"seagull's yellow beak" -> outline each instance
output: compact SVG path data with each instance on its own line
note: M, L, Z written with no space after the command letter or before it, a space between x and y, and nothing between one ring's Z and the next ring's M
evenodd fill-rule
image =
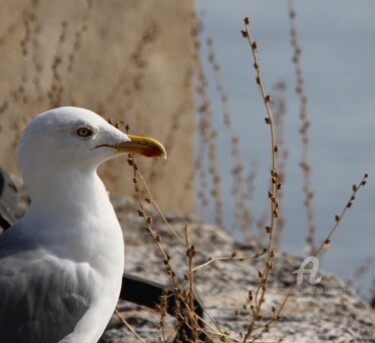
M120 143L112 146L119 152L124 153L130 153L139 154L148 157L161 157L165 159L167 158L167 153L163 145L158 141L152 138L147 137L143 137L132 135L128 135L131 141L127 142Z

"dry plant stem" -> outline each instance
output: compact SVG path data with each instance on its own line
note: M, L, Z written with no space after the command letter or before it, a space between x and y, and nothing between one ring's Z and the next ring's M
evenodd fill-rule
M169 230L181 244L184 244L183 240L179 236L170 224L161 210L157 203L154 199L142 175L139 171L138 169L134 172L136 172L136 177L138 177L146 191L147 197L147 201L152 204L162 219L164 223Z
M0 34L0 46L2 46L16 30L22 23L23 19L26 14L28 10L27 9L23 9L13 20L12 19L6 28Z
M274 254L273 245L273 234L275 225L275 221L278 216L278 210L277 194L281 186L276 164L276 154L278 150L276 143L274 126L272 114L270 107L270 96L265 92L256 52L257 46L256 42L252 38L249 26L250 22L249 18L245 18L245 30L242 31L243 36L248 40L251 50L253 59L253 64L256 74L256 82L260 90L267 114L266 123L270 126L271 142L272 169L271 172L271 190L268 192L271 205L271 219L270 226L266 227L266 231L268 235L267 257L263 271L259 271L260 282L255 292L254 303L252 310L252 319L244 336L243 341L245 343L250 338L255 328L255 324L261 319L261 309L266 293L269 273L272 268L272 262Z
M133 169L133 181L135 190L138 200L140 208L138 212L139 214L144 220L147 226L147 231L152 237L159 250L162 255L167 274L171 277L172 283L175 291L176 299L176 305L179 309L179 303L181 297L178 297L178 290L181 290L181 287L174 271L170 264L170 257L165 251L161 245L161 237L153 230L152 225L152 218L147 216L138 182L139 173L137 164L135 162L132 154L128 159L128 163ZM165 334L163 331L163 337ZM178 313L180 311L177 309Z
M185 227L185 240L184 245L186 248L186 254L188 258L188 274L186 277L188 282L189 292L184 292L182 287L178 281L176 275L169 263L170 258L161 245L161 237L154 232L152 228L152 220L147 216L138 182L140 181L145 190L148 197L146 202L153 204L169 228L175 232L171 227L154 200L150 191L132 156L128 160L129 164L133 167L135 189L140 206L139 216L143 217L147 225L147 230L153 238L162 254L168 273L172 279L178 301L186 306L186 310L180 312L179 315L182 316L185 323L190 326L194 335L194 341L199 342L199 333L201 329L197 321L205 322L206 328L210 328L215 335L223 338L226 334L221 332L219 327L215 323L215 328L212 324L216 321L207 313L212 323L207 322L204 318L199 317L194 310L194 298L198 298L194 291L195 283L194 272L218 260L236 260L243 261L247 257L237 256L234 251L230 257L220 257L210 259L206 264L194 267L193 260L196 252L194 247L191 243L189 227ZM166 342L168 339L164 329L163 323L161 323L162 338ZM207 334L211 333L205 330Z
M174 273L170 268L169 262L171 257L166 253L161 245L161 237L155 233L152 227L152 219L146 215L146 210L144 206L143 201L138 183L138 179L141 174L140 173L137 166L132 155L128 160L129 164L133 167L134 174L133 183L134 181L135 190L138 200L140 208L139 215L144 219L147 226L147 230L151 235L158 247L163 257L164 262L168 269L172 272L171 277L172 275L172 280L175 288L179 288L180 286L178 281Z
M224 124L229 134L229 138L231 143L231 151L233 159L233 167L231 172L233 179L232 188L231 192L234 198L235 204L235 222L240 229L244 239L246 240L250 240L250 235L251 213L249 203L249 195L245 187L244 170L245 170L243 160L240 149L239 138L236 134L232 124L231 115L228 104L228 98L221 78L220 67L216 59L212 39L208 39L207 43L208 51L208 60L214 72L215 76L216 89L221 100L222 105L223 119Z
M194 28L195 36L195 52L193 57L194 67L197 73L197 84L196 88L199 119L198 130L200 142L199 143L199 148L200 152L198 156L197 166L201 168L199 171L198 175L205 177L207 172L203 171L204 162L204 158L207 157L208 163L208 174L211 180L212 188L209 193L213 200L215 208L215 222L218 227L223 227L223 200L221 190L221 178L219 168L217 146L216 141L217 137L217 133L213 126L212 119L212 112L211 103L207 91L208 83L201 60L199 56L200 48L200 43L197 37L199 30L198 28ZM200 181L202 188L198 196L204 206L207 198L205 194L207 184L205 179Z
M286 104L285 93L286 85L283 81L279 81L272 87L273 95L271 106L273 112L274 118L276 141L278 147L278 151L276 157L276 162L278 169L278 173L280 176L280 183L283 184L285 183L286 172L285 169L288 156L288 151L285 146L284 135L285 137L284 128L284 121L286 113ZM281 189L278 193L279 215L276 221L274 237L274 245L275 249L279 249L281 245L281 239L283 228L285 224L285 220L282 214L282 208L283 190Z
M166 293L162 295L160 301L160 316L159 329L161 332L161 337L162 335L161 341L163 342L167 342L167 336L165 328L166 327L165 322L165 318L167 313L166 308L167 308L168 294Z
M102 102L107 103L121 101L125 94L125 100L132 96L132 93L140 89L135 89L135 85L139 86L140 82L140 78L139 74L145 67L145 56L147 56L147 49L150 44L154 43L159 36L159 28L155 22L151 22L145 29L132 50L129 58L124 65L123 69L119 72L116 80L111 87L108 88L108 93L104 95ZM129 75L130 66L134 66L135 72ZM124 106L128 112L132 105L125 103Z
M208 183L207 180L207 173L203 166L204 156L204 152L201 148L200 150L197 157L196 156L195 167L196 173L198 176L198 181L199 183L197 195L201 205L201 211L205 210L209 204L209 200L207 194L206 196ZM201 213L201 217L204 217L203 213Z
M117 307L116 306L115 312L121 321L127 328L129 331L133 333L133 334L137 339L143 343L146 343L146 341L140 336L139 335L133 328L126 320L119 311Z
M67 33L67 22L63 22L58 42L51 67L52 73L52 80L50 88L47 93L49 101L51 107L58 107L62 102L62 97L64 89L62 79L63 75L60 71L62 62L63 62L61 50L64 42L65 42Z
M40 76L40 72L42 69L42 64L40 56L41 55L40 44L39 36L42 29L41 24L39 18L37 14L37 9L38 3L33 1L32 8L33 18L32 23L33 21L32 30L32 38L31 42L32 46L32 62L34 71L34 75L32 80L38 99L43 99L43 90L41 84Z
M153 230L152 223L152 219L147 214L144 205L138 180L140 180L149 197L147 202L157 204L153 199L148 187L142 176L134 159L133 155L129 155L128 162L133 169L133 181L140 208L138 212L139 216L143 218L147 227L147 231L152 237L159 250L162 255L167 274L170 276L174 289L176 301L176 317L180 325L182 324L189 325L193 332L197 335L200 328L198 321L199 319L194 310L195 309L189 305L194 304L194 293L186 293L183 289L179 281L175 272L170 263L171 258L164 249L161 244L162 237ZM158 212L164 219L168 223L167 227L171 229L172 234L176 235L174 230L171 227L161 212L159 207L157 205ZM193 258L195 251L192 245L188 250L189 254L189 258ZM183 311L181 305L181 304L185 305ZM191 264L191 271L192 269L192 261L188 263ZM165 333L162 334L165 338Z
M183 117L186 113L187 107L183 105L182 100L181 103L178 107L176 111L173 112L171 123L167 133L164 140L166 141L165 148L168 152L168 156L172 156L172 152L174 147L176 146L175 141L178 136L180 132L181 127L180 122ZM164 171L162 168L158 168L159 165L157 159L153 159L148 176L149 183L154 183L155 181ZM183 82L183 84L187 84L186 78Z
M333 234L336 230L343 217L348 209L351 208L353 202L359 189L367 183L368 174L364 174L364 175L361 181L358 185L353 185L352 188L352 193L350 199L342 211L340 215L336 215L335 218L335 224L332 228L330 232L325 239L314 253L315 258L322 250L323 248L324 247L330 243L331 238Z
M187 277L189 282L189 293L188 298L190 309L194 309L193 310L192 314L194 319L195 324L198 320L197 315L195 315L194 307L194 300L195 296L194 287L194 280L193 263L193 259L196 253L194 245L191 245L190 238L189 230L189 226L187 224L185 227L186 253L186 254L188 258L188 273ZM194 338L193 336L194 342L198 342L199 338L197 330L193 330Z
M314 254L315 250L316 250L315 239L316 226L314 220L314 212L312 202L314 195L311 184L311 166L308 159L308 149L309 137L308 132L310 125L307 108L307 98L304 87L304 78L300 58L303 49L299 46L297 34L296 17L296 13L293 8L293 4L292 0L288 0L291 43L294 53L292 60L295 68L296 81L297 83L296 92L299 99L299 116L301 123L300 133L302 137L302 154L300 164L300 166L303 172L303 191L305 196L304 203L307 213L308 233L306 238L306 242L311 254Z
M357 193L361 187L365 186L367 182L368 174L364 174L363 178L358 185L352 185L352 193L346 205L342 211L340 215L335 215L335 223L331 230L327 236L323 241L320 246L315 252L313 256L317 257L322 250L325 245L328 245L333 234L336 230L339 224L342 220L347 210L352 207L353 202L355 199ZM275 314L273 319L268 323L271 324L279 319L282 311L288 299L294 290L297 286L296 282L294 282L279 308Z
M362 186L363 187L367 182L368 174L365 174L362 179L358 185L353 185L352 188L353 191L348 202L347 203L342 212L339 216L337 214L335 217L335 223L333 227L330 232L324 240L319 248L313 256L317 257L320 252L321 252L323 247L330 242L330 238L333 234L337 228L343 217L348 209L352 207L353 202L355 199L356 194ZM274 312L273 318L265 324L265 325L252 341L253 342L257 339L261 337L264 333L268 331L271 325L280 320L281 313L284 308L287 301L294 290L297 286L296 281L290 286L289 292L288 292L278 310Z
M194 282L193 263L193 257L195 253L195 249L193 245L191 245L190 240L189 226L187 224L185 227L185 236L187 251L188 260L189 280L189 288L190 294L194 295ZM189 298L191 299L190 305L192 309L194 306L193 297Z
M15 90L12 101L17 103L21 105L26 111L26 107L25 105L27 101L27 97L25 93L27 88L27 84L29 80L29 71L28 64L32 65L29 60L30 58L30 50L33 48L31 43L32 39L31 20L34 16L34 3L29 11L24 11L23 22L24 29L25 33L24 32L24 37L20 42L22 50L22 58L24 63L21 64L21 82L16 92Z
M207 262L201 264L196 266L192 269L193 271L194 272L204 268L210 265L215 262L220 261L230 261L237 260L242 262L243 261L249 258L243 256L237 257L229 256L231 257L225 256L221 257L219 257L209 258Z
M373 262L373 258L369 256L363 261L363 263L358 266L351 277L346 280L346 287L354 287L355 285L360 279L362 277L367 273L368 273L370 267ZM361 292L357 287L357 293L360 294Z
M73 44L72 49L68 56L68 64L67 69L68 73L72 74L74 70L75 60L77 53L81 47L82 43L82 38L87 31L88 27L88 23L91 12L93 8L93 0L85 0L87 1L87 5L86 10L83 15L80 27L75 31L75 39Z
M206 209L209 203L208 193L207 189L208 185L207 178L207 173L204 167L204 163L206 152L206 148L204 130L204 124L203 107L202 104L198 112L199 117L198 134L198 150L195 163L195 174L192 174L189 180L189 185L194 184L194 175L196 175L199 183L197 195L198 199L201 205L200 208L200 212ZM192 27L191 25L193 44L193 48L192 59L194 68L194 72L198 74L198 78L195 90L197 94L197 99L203 103L203 98L206 92L205 88L206 84L200 53L200 45L199 34L201 30L201 26L197 18L197 14L195 13L192 19ZM204 217L204 213L200 213L201 217Z

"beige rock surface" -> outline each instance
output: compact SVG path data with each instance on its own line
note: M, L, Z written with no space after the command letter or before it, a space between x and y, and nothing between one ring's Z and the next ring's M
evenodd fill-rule
M193 209L193 192L192 188L194 137L194 122L192 92L191 23L193 4L191 0L184 1L164 0L157 1L147 0L95 0L37 1L15 0L0 2L0 165L10 173L16 173L16 146L20 133L28 121L36 114L60 105L74 105L91 109L107 118L129 124L132 133L151 136L163 142L168 150L169 157L168 161L139 160L142 169L149 171L145 176L158 198L161 206L166 210L182 213L191 213ZM111 193L119 195L130 189L131 177L124 160L111 161L102 168L101 172ZM174 197L169 196L172 188Z

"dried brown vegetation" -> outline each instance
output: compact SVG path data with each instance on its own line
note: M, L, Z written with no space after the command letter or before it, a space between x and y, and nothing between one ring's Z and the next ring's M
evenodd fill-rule
M314 219L313 201L314 195L311 182L311 167L308 156L309 136L310 121L308 115L308 110L307 106L308 100L307 96L305 92L303 70L301 64L301 60L302 49L298 41L296 22L296 13L294 9L292 0L288 1L290 30L291 44L294 51L292 61L295 69L296 83L297 85L295 90L299 100L299 116L301 123L300 131L302 142L302 151L300 165L303 175L304 205L306 209L308 228L308 233L306 239L307 246L309 254L314 254L316 250L315 234L316 230L316 225Z
M267 116L264 121L270 128L270 151L271 167L270 174L270 188L267 192L270 204L270 213L264 218L270 222L262 228L268 238L266 247L250 258L255 259L261 256L265 257L263 267L258 270L259 281L257 286L248 290L248 295L241 306L242 310L236 311L237 319L247 323L245 332L232 333L221 328L213 317L205 312L205 318L197 317L194 311L194 298L199 296L195 286L195 272L202 272L218 259L232 261L242 261L251 257L239 256L234 252L230 256L211 259L204 263L195 265L195 257L198 252L192 243L193 237L190 237L189 226L185 227L185 237L180 237L167 221L154 200L133 158L129 157L129 163L134 169L134 183L140 207L139 214L144 220L147 227L147 231L152 237L161 253L166 272L170 276L175 292L175 296L179 304L175 313L176 325L168 329L165 321L167 301L162 302L160 310L160 342L168 342L182 325L188 325L194 335L188 339L193 342L209 341L242 342L258 342L264 334L269 332L274 324L281 319L283 310L297 283L292 284L279 307L272 307L272 317L265 320L263 306L267 297L268 281L274 262L277 257L275 246L279 245L282 226L280 199L282 198L282 184L285 178L285 162L288 154L283 141L282 123L285 113L285 104L282 93L285 86L282 82L274 88L275 98L273 105L276 115L272 114L271 108L272 96L266 92L260 70L260 65L257 56L257 43L253 40L250 29L250 20L245 18L245 29L241 32L248 41L251 51L255 73L255 80L258 85ZM219 66L216 61L212 41L208 41L209 55L209 62L212 66L216 77L216 87L223 106L224 121L231 138L234 163L240 171L238 176L238 169L234 168L234 198L247 200L248 195L238 194L239 187L243 187L243 168L236 136L231 125L226 96L220 79ZM187 272L181 277L173 267L173 259L163 247L163 237L156 233L152 227L152 222L143 204L144 200L153 205L170 231L176 237L176 244L180 244L186 255ZM199 125L202 144L213 144L215 137L212 133L212 114L206 90L207 84L202 65L198 63L198 91L201 97L200 119ZM331 230L312 256L318 256L324 247L329 244L334 233L346 212L351 207L359 189L366 184L368 175L366 173L358 185L352 186L352 192L341 214L335 216L335 221ZM207 152L211 161L208 165L208 172L201 174L201 181L205 189L207 185L205 178L210 177L215 179L216 155L208 148ZM198 162L198 173L202 173L203 167L202 159L205 155L200 155ZM217 216L216 221L220 225L221 209L216 203ZM146 189L145 198L141 196L140 183ZM204 206L208 198L204 198L204 194L199 194L200 200ZM214 202L220 201L217 193L212 192ZM206 326L202 328L198 321L203 321ZM216 181L220 186L220 177Z
M251 53L251 63L255 72L255 78L265 109L264 121L270 131L269 158L271 167L269 171L245 170L238 137L234 129L227 96L220 74L220 65L216 57L212 39L206 42L209 63L215 75L214 83L222 106L222 118L226 128L232 155L232 194L235 205L235 219L244 239L261 242L266 238L266 245L260 247L256 256L239 256L234 252L225 252L222 256L210 258L203 262L196 259L198 252L188 225L183 235L177 233L166 217L158 204L158 199L151 194L148 184L153 188L154 182L165 176L166 168L155 162L144 172L131 155L128 160L135 197L139 205L137 213L160 253L160 262L171 281L177 301L174 325L170 326L166 321L167 301L162 299L160 307L160 342L171 342L178 329L187 325L193 333L192 342L204 341L203 336L209 341L238 342L256 342L281 318L283 309L295 285L291 287L280 307L272 309L271 319L264 320L263 306L267 296L268 282L280 244L285 219L282 212L283 186L286 177L285 168L288 152L283 139L283 123L286 113L286 103L283 93L286 85L280 82L274 87L271 94L266 91L257 54L258 43L253 39L250 28L250 19L246 18L243 36L248 41ZM22 51L21 77L8 94L4 93L0 103L0 116L7 116L19 112L33 114L62 104L81 105L82 97L76 93L79 85L74 75L87 33L90 27L95 2L88 0L80 15L79 24L74 26L68 21L61 21L55 49L49 63L41 59L41 33L45 29L39 15L39 1L32 1L6 28L0 36L0 48L15 31L18 25L23 25L24 33L20 43ZM179 86L190 91L192 87L192 76L194 72L197 116L198 149L195 166L178 185L185 190L194 189L195 176L197 183L197 199L203 209L213 202L215 221L218 226L224 226L222 182L217 145L218 133L213 124L213 111L208 90L208 79L201 59L200 24L193 15L191 19L192 62L194 71L188 67ZM258 272L259 281L256 287L249 288L247 297L238 305L238 320L246 323L244 332L231 333L220 327L215 319L206 312L204 318L198 317L194 310L194 299L199 298L196 283L196 273L203 273L218 260L237 263L247 260L253 261L262 255L264 263ZM123 118L125 111L140 120L133 125L147 130L143 111L136 106L141 93L147 89L148 57L149 49L163 34L158 21L150 21L130 48L131 53L110 83L95 96L90 98L91 108L102 114L115 113L114 123L119 118ZM318 247L315 242L314 213L312 207L313 194L310 177L311 173L307 152L309 141L308 136L309 120L307 114L307 99L300 60L301 50L297 40L296 13L290 6L291 37L294 54L293 61L295 68L300 109L302 148L301 166L304 174L304 190L308 221L308 242L312 256L316 256L330 244L332 236L346 212L351 207L359 189L367 183L367 175L355 186L341 214L335 216L335 221L331 230ZM175 149L179 133L193 128L185 128L184 119L190 110L183 99L179 99L169 112L171 120L164 133L168 153ZM186 271L180 276L173 263L173 258L163 243L164 237L155 230L152 217L148 210L151 205L156 211L186 258ZM263 172L268 174L270 187L266 191L270 210L255 221L250 205L254 193L255 175ZM25 123L22 116L14 116L10 125L14 133L14 146ZM142 342L147 341L134 331L134 335ZM44 83L46 69L51 81ZM253 233L254 224L259 228L260 234ZM123 122L116 125L123 129ZM205 322L205 328L201 327L200 322ZM124 324L131 328L124 318Z

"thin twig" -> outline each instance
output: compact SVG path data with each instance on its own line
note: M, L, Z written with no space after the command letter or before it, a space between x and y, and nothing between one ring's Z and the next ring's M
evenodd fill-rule
M243 261L246 259L249 259L249 257L239 256L223 256L221 257L217 257L209 258L206 262L201 264L194 267L193 267L192 271L194 272L196 271L204 268L215 262L220 261L232 261L237 260L242 262Z
M294 66L297 86L296 87L296 91L299 101L299 116L301 123L300 132L302 140L302 151L300 164L303 174L303 184L304 200L303 202L306 209L308 232L306 239L306 241L310 254L314 254L316 247L315 239L316 227L314 219L314 214L313 203L314 194L311 183L311 170L312 168L309 162L308 155L309 134L310 122L308 117L307 104L307 97L305 93L303 71L300 60L302 49L298 42L297 28L296 23L296 13L293 8L293 4L292 0L289 0L288 3L290 30L291 44L294 51L292 61Z
M352 207L353 202L355 199L356 195L360 188L364 186L367 182L368 174L364 174L364 175L361 181L358 185L353 185L352 188L352 193L350 199L342 211L340 215L336 215L335 218L335 223L330 232L325 239L314 253L312 256L317 256L322 250L326 245L330 243L332 235L336 230L343 217L348 209Z
M146 342L133 328L126 320L122 315L116 306L115 312L121 321L127 328L130 332L132 332L135 337L143 343L147 343Z
M136 176L141 182L147 194L147 198L146 201L150 203L156 210L164 223L168 229L175 237L180 243L184 245L185 244L182 238L181 238L170 224L161 210L157 203L154 199L150 190L142 175L139 171L138 168L135 172Z
M260 282L255 292L254 301L254 305L252 311L252 319L244 336L243 341L245 343L254 330L256 322L260 320L261 316L260 314L262 305L264 302L268 281L268 277L269 273L272 268L272 261L274 256L273 243L273 234L275 225L275 221L278 216L279 208L277 197L278 190L281 189L281 185L276 163L276 154L278 150L278 147L276 143L274 123L270 106L270 95L266 94L263 83L262 77L256 52L257 48L257 43L252 38L249 26L250 22L250 18L244 18L245 28L242 32L244 37L248 40L251 50L253 60L253 64L256 74L256 82L260 91L261 95L267 114L265 121L270 127L271 143L272 168L271 171L271 189L268 193L271 205L271 220L270 225L265 228L268 235L267 257L266 262L262 271L259 271Z
M331 230L327 236L323 241L320 246L315 252L312 256L317 257L322 250L324 246L330 243L331 238L333 234L336 230L339 224L342 220L347 210L352 207L353 202L357 193L361 187L365 186L367 182L368 175L366 172L358 185L352 185L352 193L346 205L343 210L339 216L335 215L335 223ZM288 299L294 290L297 286L296 280L290 288L288 293L285 297L283 301L275 315L276 320L278 320L283 309Z

